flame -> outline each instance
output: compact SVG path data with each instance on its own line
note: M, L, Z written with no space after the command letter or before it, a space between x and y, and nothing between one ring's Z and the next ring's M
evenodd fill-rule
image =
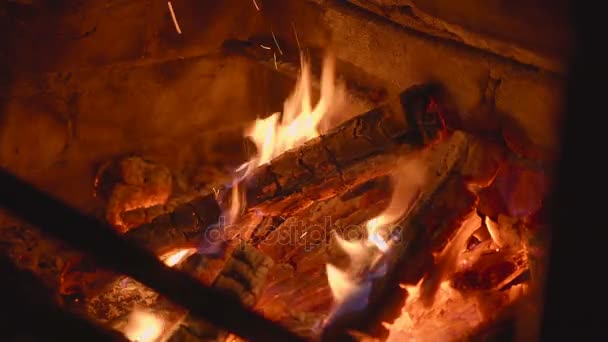
M301 71L294 90L290 97L286 99L282 113L275 113L266 118L256 120L254 124L246 130L245 135L253 140L259 154L248 162L245 175L257 166L267 163L273 158L285 151L295 147L319 135L321 130L325 129L323 123L335 107L342 103L344 99L344 89L335 82L335 65L334 60L330 55L324 59L321 79L320 100L312 107L311 70L309 62L302 56Z
M196 248L187 248L185 249L180 249L167 253L160 257L160 258L167 266L172 267L178 264L185 259L196 252Z
M473 210L468 217L463 221L459 230L442 251L435 256L435 268L422 279L415 286L404 284L399 285L409 293L399 316L392 324L388 324L389 335L387 341L395 341L412 340L416 341L461 340L464 335L488 319L482 308L485 302L491 301L496 305L506 306L513 302L525 293L527 284L520 284L512 287L506 291L490 291L475 295L464 295L450 285L451 281L449 277L458 267L460 261L466 262L466 241L481 224L481 218Z
M326 264L326 270L330 288L334 297L337 302L342 302L353 293L357 290L357 284L351 279L347 272L341 270L331 264Z
M368 234L368 242L374 245L383 252L387 252L389 248L388 244L383 236L379 233L379 228L386 223L386 216L381 215L377 217L368 221L366 225Z
M135 342L155 342L162 334L164 326L163 320L149 312L138 309L135 309L130 315L124 331L128 340Z
M328 282L336 303L339 307L349 299L364 301L365 292L371 284L372 279L383 275L386 270L386 265L382 256L390 250L390 241L389 236L392 230L391 226L406 214L412 203L425 181L425 167L419 158L415 157L402 160L401 167L393 176L393 192L388 206L381 214L366 222L367 240L363 241L348 241L336 235L336 241L341 248L348 256L350 260L349 271L340 270L331 264L327 264L327 270ZM365 274L357 278L349 276L349 274L359 274L363 270Z
M415 157L401 161L401 168L393 176L394 189L388 206L380 215L366 222L366 226L368 235L368 241L384 252L388 252L389 246L387 240L390 229L389 227L406 214L411 205L413 200L425 181L425 167L421 161Z
M255 168L270 161L286 150L296 147L317 136L327 128L331 116L343 107L346 98L344 86L335 81L335 64L333 56L329 55L324 57L320 88L320 97L314 108L312 104L312 83L311 68L308 60L301 56L301 70L293 92L284 102L283 112L277 112L263 119L258 119L249 127L245 131L244 135L252 140L257 150L257 155L237 168L235 171L237 175L232 185L232 200L228 216L228 223L233 223L244 205L243 200L239 195L238 183ZM283 53L275 38L275 43L280 53Z

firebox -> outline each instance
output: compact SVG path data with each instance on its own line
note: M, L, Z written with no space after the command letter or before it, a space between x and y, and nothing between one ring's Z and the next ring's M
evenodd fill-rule
M0 214L1 266L8 278L1 288L12 314L1 318L11 325L3 333L7 340L50 340L91 339L131 341L387 341L538 340L552 230L547 215L558 151L568 63L574 40L566 1L322 0L263 0L79 1L12 0L0 4L3 39L0 150L2 210Z

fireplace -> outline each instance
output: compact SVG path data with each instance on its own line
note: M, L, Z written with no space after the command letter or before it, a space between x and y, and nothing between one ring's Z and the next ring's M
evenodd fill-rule
M6 338L94 336L98 338L135 341L340 340L387 341L534 340L538 339L552 229L548 217L558 152L568 64L573 40L566 2L480 2L355 0L99 1L12 1L0 6L6 48L0 55L3 64L0 162L15 197L0 214L3 271L12 274L15 282L3 286L24 296L31 305L19 308ZM21 323L28 316L50 325L47 337ZM40 314L27 311L40 305Z

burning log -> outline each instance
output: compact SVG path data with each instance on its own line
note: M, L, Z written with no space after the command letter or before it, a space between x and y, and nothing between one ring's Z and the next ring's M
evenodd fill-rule
M212 285L215 288L235 296L247 307L253 307L257 302L260 297L266 282L269 271L273 264L272 259L263 254L253 246L243 243L236 247ZM227 332L217 328L204 321L190 315L187 315L171 338L170 342L195 341L223 341L227 336ZM205 263L205 257L200 255L196 255L185 261L185 263L196 261ZM218 309L218 315L222 310ZM194 269L199 268L195 266Z
M54 198L38 190L9 173L0 169L0 205L4 206L16 216L38 226L47 233L64 241L80 251L89 253L104 266L128 275L179 305L191 310L192 314L207 320L211 323L231 331L242 337L254 340L275 340L298 341L302 339L276 324L265 319L260 315L245 308L240 302L220 291L204 286L183 272L171 269L159 261L155 255L126 239L120 237L116 232L106 225L89 216L84 215ZM84 232L83 227L91 228ZM31 215L32 211L39 215Z
M286 151L270 162L257 168L237 185L244 193L246 203L244 210L255 211L268 216L276 216L293 214L307 207L314 202L332 197L366 181L392 172L398 160L397 156L416 150L435 141L444 127L442 119L434 104L433 96L437 94L434 86L416 86L407 90L397 99L345 122L339 126L324 134L305 143L296 149ZM225 189L219 196L221 203L228 203L232 189Z
M432 252L441 249L460 225L459 219L470 213L475 203L475 196L469 196L461 176L450 176L459 168L468 147L468 136L461 132L455 132L448 140L432 147L437 150L430 154L435 160L435 177L426 184L416 202L407 215L391 227L390 236L397 240L377 264L377 268L385 267L386 271L382 276L368 280L370 289L368 304L364 310L339 310L330 318L322 336L322 340L333 341L343 331L359 331L377 336L386 334L381 322L390 321L396 317L404 301L404 292L399 285L404 282L415 283L422 278L429 264L433 262ZM458 209L453 218L432 222L428 219L444 216L446 210ZM445 202L453 205L439 205L431 204L447 196L453 200L445 198ZM355 295L350 300L363 300ZM441 211L442 215L437 215L437 210Z
M129 240L159 256L175 250L195 247L202 237L206 228L218 221L220 214L220 208L212 195L200 197L179 206L172 212L158 216L151 222L129 230L123 235ZM86 260L79 257L71 261L62 272L60 290L63 295L74 295L92 297L99 293L119 277L116 273L100 269L98 265L90 260Z
M174 249L193 247L200 238L207 227L217 222L221 213L220 208L212 195L200 197L179 206L173 211L157 217L149 223L141 225L128 231L124 236L141 246L146 248L157 255L162 255Z

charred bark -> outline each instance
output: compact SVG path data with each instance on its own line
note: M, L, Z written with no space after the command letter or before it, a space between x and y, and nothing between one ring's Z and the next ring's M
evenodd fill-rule
M139 226L128 231L124 236L141 246L151 251L157 255L161 255L174 249L192 247L198 242L206 228L211 225L217 223L221 213L221 210L212 194L207 196L199 197L191 201L181 205L171 212L156 217L152 222Z
M232 254L211 286L236 297L247 307L253 307L260 297L268 276L269 271L273 264L272 259L263 254L253 246L244 243L235 248ZM171 342L203 341L224 341L227 336L227 332L217 328L204 321L188 314L170 339ZM185 269L202 271L200 267L196 266L197 262L206 263L203 256L197 255L186 260ZM218 308L218 315L222 314L221 308Z
M174 211L158 216L151 222L132 229L123 235L126 238L140 246L159 256L176 249L183 248L195 247L203 236L204 231L211 225L217 223L220 215L220 209L213 196L207 195L178 206ZM79 258L70 261L69 265L62 271L60 290L62 294L71 297L79 297L90 298L100 293L120 276L111 271L100 268L93 260Z
M416 86L407 90L397 99L345 122L327 133L311 140L296 149L287 151L268 163L257 168L239 184L239 189L243 189L246 202L245 211L254 211L270 216L291 215L307 207L314 202L332 197L373 178L388 174L393 170L397 162L396 156L417 150L434 142L442 131L444 124L441 116L432 104L437 91L434 86ZM226 189L219 196L221 203L229 202L231 189Z

